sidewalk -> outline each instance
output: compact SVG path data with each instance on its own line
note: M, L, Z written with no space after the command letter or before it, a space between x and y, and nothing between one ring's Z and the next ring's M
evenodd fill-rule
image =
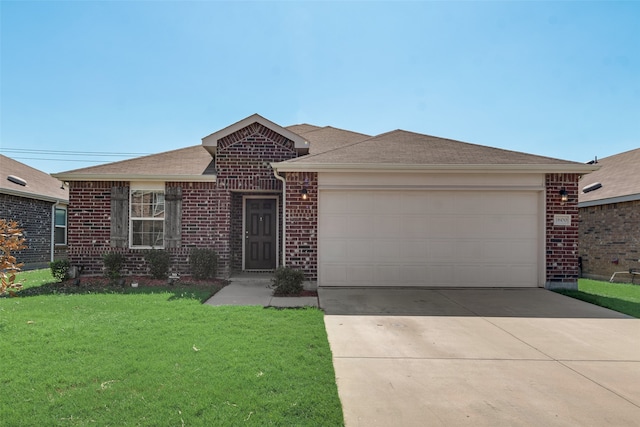
M256 274L254 275L245 275L229 278L230 284L226 286L204 303L215 306L230 305L257 305L265 307L290 308L303 307L318 307L318 297L273 297L273 289L269 288L271 284L271 275Z

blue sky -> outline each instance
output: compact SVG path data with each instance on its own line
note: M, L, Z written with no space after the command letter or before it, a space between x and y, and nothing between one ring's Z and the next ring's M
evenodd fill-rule
M401 129L501 148L584 162L640 147L640 2L580 1L323 2L111 1L0 1L1 27L0 153L52 174L132 156L95 156L80 153L154 153L199 144L201 138L256 112L283 126L301 123L333 126L374 135L396 129ZM77 153L62 155L56 151L73 151Z

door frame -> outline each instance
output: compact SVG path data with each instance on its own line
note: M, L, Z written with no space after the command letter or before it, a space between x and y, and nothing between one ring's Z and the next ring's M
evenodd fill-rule
M261 270L246 270L246 240L245 236L247 231L246 226L246 201L249 199L271 199L275 200L276 229L275 230L275 270L279 267L280 256L279 243L279 239L280 235L279 231L280 223L280 219L279 196L271 194L266 195L258 194L254 194L250 195L242 195L242 228L241 232L242 246L242 271L263 271Z

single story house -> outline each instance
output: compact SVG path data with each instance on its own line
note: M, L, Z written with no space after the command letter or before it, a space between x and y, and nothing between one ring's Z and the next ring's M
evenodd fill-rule
M62 182L48 174L0 154L0 218L8 221L15 220L23 230L24 236L27 240L28 248L15 253L18 262L24 263L23 269L30 269L48 267L50 261L66 258L67 240L67 209L69 194L68 188L63 186Z
M213 248L218 252L222 276L245 271L270 271L281 265L303 270L309 282L322 286L547 287L576 287L578 275L578 182L581 176L594 170L595 166L472 144L399 130L373 136L326 126L321 127L305 124L283 127L255 114L203 138L199 145L129 160L54 174L70 186L69 253L72 264L81 266L86 274L101 274L101 255L114 250L126 254L128 273L144 273L143 250L162 247L172 253L172 271L187 274L189 250L193 247Z
M580 183L579 206L579 228L580 254L583 276L591 279L609 280L614 273L633 269L640 270L640 148L597 160L600 169L584 177ZM616 281L630 281L632 277L628 274L616 274Z

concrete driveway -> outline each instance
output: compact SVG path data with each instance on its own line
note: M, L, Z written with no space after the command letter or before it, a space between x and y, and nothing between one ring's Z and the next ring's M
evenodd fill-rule
M326 311L325 322L333 357L339 393L347 426L599 426L603 425L640 426L640 320L541 289L500 290L354 289L320 289L320 304Z

